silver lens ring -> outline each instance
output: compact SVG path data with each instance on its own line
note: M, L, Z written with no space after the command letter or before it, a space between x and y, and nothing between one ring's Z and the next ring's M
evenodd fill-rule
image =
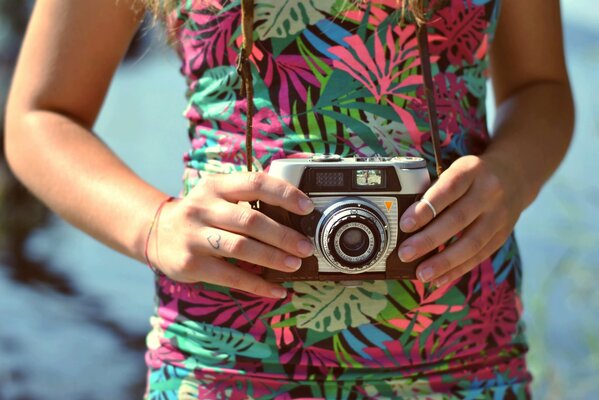
M353 263L361 263L367 260L373 253L376 242L373 231L366 225L360 222L349 222L344 224L335 232L335 236L332 239L336 253L344 260ZM367 246L363 253L354 257L344 249L342 245L342 238L344 234L353 229L357 229L366 234L365 235L367 240ZM339 220L338 224L344 222Z
M377 264L386 252L389 244L387 217L373 204L361 198L347 198L330 206L325 210L316 230L316 245L319 251L330 265L343 273L354 274L365 272ZM363 233L368 241L368 246L364 249L364 253L359 255L343 250L340 241L342 235L350 229L358 229Z

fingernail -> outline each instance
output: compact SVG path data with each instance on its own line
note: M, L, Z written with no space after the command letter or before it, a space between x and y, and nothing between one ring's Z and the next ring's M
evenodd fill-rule
M286 256L284 262L287 267L295 271L296 270L301 266L302 260L299 258L292 256Z
M409 246L407 246L399 249L398 255L403 262L411 261L410 260L414 257L415 253L415 249Z
M287 290L281 287L277 287L272 289L271 290L272 295L277 298L282 298L280 299L286 298L287 294Z
M312 255L314 251L314 247L312 243L308 241L304 240L300 240L297 246L298 251L302 254L306 256L308 256Z
M419 279L423 282L427 282L428 281L432 278L433 274L433 269L430 265L426 267L420 268L418 272Z
M415 219L407 217L409 218L402 219L400 222L400 227L402 231L406 232L412 230L416 225Z
M304 212L310 212L313 210L314 206L313 202L310 199L306 198L301 198L299 201L299 205L300 209Z

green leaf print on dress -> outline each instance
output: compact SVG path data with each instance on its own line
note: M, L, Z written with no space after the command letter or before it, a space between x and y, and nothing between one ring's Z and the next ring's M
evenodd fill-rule
M312 25L325 18L324 13L330 13L332 8L336 0L289 0L285 1L257 0L255 7L255 19L257 26L256 30L261 41L270 38L283 38L294 35L304 30L308 25Z
M219 66L206 71L196 84L198 88L191 97L189 103L189 107L194 107L202 117L206 119L227 120L234 112L236 98L235 89L240 89L240 80L239 75L235 67L231 66Z
M223 328L195 321L186 321L182 323L168 325L165 334L165 338L176 342L178 348L191 355L185 361L185 366L190 369L207 367L218 371L223 368L230 368L234 367L237 355L258 359L262 359L270 356L271 350L269 346L256 340L253 336L230 328Z
M385 307L387 303L386 297L387 291L386 281L365 281L361 287L349 288L333 282L295 282L292 287L295 292L292 299L292 303L297 310L306 312L297 315L297 327L305 328L320 332L336 332L350 327L355 327L372 322Z
M387 119L365 111L364 113L372 132L377 138L381 146L384 150L384 154L388 156L417 156L421 153L415 151L411 146L411 141L405 125L400 122ZM358 133L350 131L351 135L349 141L355 149L362 149L367 145Z

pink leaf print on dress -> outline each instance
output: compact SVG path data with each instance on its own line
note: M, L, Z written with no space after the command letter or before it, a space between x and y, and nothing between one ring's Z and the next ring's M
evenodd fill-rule
M196 73L207 65L211 68L217 66L226 64L234 66L238 55L228 44L237 26L239 16L239 12L225 12L217 15L210 11L200 10L202 11L190 11L188 22L180 27L181 31L179 34L181 43L180 53L184 56L183 73L190 76L199 77ZM216 1L210 1L217 6L223 8Z
M370 347L364 348L364 352L372 358L364 365L375 368L399 368L402 375L407 376L426 369L426 364L438 362L445 359L466 357L477 355L484 345L480 343L474 338L463 333L463 328L459 326L458 320L430 331L428 335L420 334L414 339L403 345L399 339L384 341L384 347Z
M411 329L415 332L421 333L428 328L433 322L433 317L442 315L448 313L458 312L464 309L464 305L445 305L440 299L451 289L451 285L446 285L427 294L423 283L418 280L411 280L414 287L419 296L418 306L406 313L404 318L399 318L391 319L387 322L403 330L408 329L411 324Z
M257 318L259 316L268 313L280 305L280 300L251 295L244 292L231 289L234 295L217 291L211 291L205 290L198 294L192 303L184 307L189 314L199 318L197 320L207 320L216 325L221 326L225 325L233 329L249 333L254 336L257 340L262 340L266 331L266 327L263 320Z
M268 107L264 107L255 111L253 118L253 137L257 140L271 139L282 140L283 128L276 113ZM245 133L245 127L247 111L247 101L237 101L234 113L231 115L230 119L222 123L222 130L230 132Z
M456 75L451 73L434 75L433 81L435 92L435 102L437 109L440 131L446 135L442 139L442 146L446 146L450 143L452 135L465 129L470 130L473 124L469 122L474 118L470 113L476 111L467 108L460 103L469 92L464 81L458 79ZM424 95L424 90L422 87L417 90L417 100L411 102L410 107L416 115L422 118L427 118L428 109Z
M439 10L431 22L431 26L434 27L438 34L446 39L441 41L434 40L431 44L431 53L438 55L445 51L448 61L454 65L462 65L463 60L471 64L474 62L474 57L479 47L484 44L484 40L486 27L484 8L474 6L471 0L453 0L450 5Z
M260 160L263 157L271 155L275 158L280 158L284 157L282 129L281 123L275 112L267 107L265 107L255 111L253 119L253 138L255 139L253 147L253 153L256 160ZM221 127L224 132L235 132L238 134L225 134L218 138L218 142L222 150L222 161L231 162L237 164L244 164L246 159L245 148L245 131L244 131L247 108L247 101L241 101L236 104L234 112L230 118L221 124Z
M394 102L393 97L411 102L412 98L401 91L407 87L422 84L422 76L413 74L404 79L399 79L405 72L420 65L420 60L418 56L417 40L415 36L415 27L410 25L405 27L395 26L392 30L389 26L385 32L376 31L374 35L374 55L370 52L360 36L354 35L344 39L348 46L332 46L329 51L339 58L333 61L334 67L344 71L362 84L373 96L378 103L383 99L395 110L411 137L417 149L421 150L421 135L412 114ZM385 38L384 44L380 37L384 34ZM397 34L395 39L393 33Z
M471 279L469 283L471 288L480 283L480 293L478 298L471 299L471 308L467 317L474 322L467 328L474 334L479 335L481 341L485 341L492 339L496 345L501 346L511 342L516 331L516 325L520 317L519 311L520 307L519 302L519 297L514 294L510 287L509 282L505 281L498 285L495 281L494 275L494 271L491 259L489 259L473 270Z
M264 74L264 83L269 87L278 87L278 104L274 104L279 110L283 121L287 124L289 123L291 111L291 104L290 99L300 98L306 104L308 89L312 87L320 88L320 83L313 73L304 57L297 55L286 55L282 54L273 60L272 54L268 54L266 61Z

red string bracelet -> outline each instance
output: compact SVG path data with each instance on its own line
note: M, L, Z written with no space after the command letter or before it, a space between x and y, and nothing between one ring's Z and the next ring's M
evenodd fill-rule
M159 218L163 208L165 204L175 199L175 197L171 196L162 201L158 207L155 214L149 229L145 244L144 254L147 265L153 272L157 274L162 274L157 268L152 265L149 259L148 253L150 240L153 229L157 222Z

